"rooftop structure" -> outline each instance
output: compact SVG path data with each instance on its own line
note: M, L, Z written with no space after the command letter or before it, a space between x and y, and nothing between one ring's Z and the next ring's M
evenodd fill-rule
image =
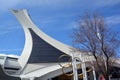
M23 9L25 10L12 10L12 12L16 17L21 24L24 30L25 34L25 45L22 53L20 57L18 58L10 57L6 55L4 56L0 56L0 62L1 66L0 73L2 75L0 79L2 79L6 76L7 77L3 80L19 80L21 77L21 80L44 80L51 79L55 77L59 76L63 74L62 69L62 67L58 64L58 60L60 56L64 55L68 55L68 56L60 60L60 62L65 64L66 63L69 61L69 56L73 58L74 57L78 57L85 52L78 51L73 53L74 48L65 44L62 43L52 38L43 32L34 24L30 18L29 14L28 14L27 10ZM85 63L86 62L90 62L90 59L93 60L93 57L91 56L83 55L82 57ZM70 68L66 68L65 71L65 73L70 72L71 70ZM117 62L118 66L120 65L119 61Z
M69 56L72 56L72 50L71 52L72 47L64 44L52 38L43 32L38 28L36 26L32 21L30 18L29 13L28 15L27 10L23 9L25 10L12 10L12 12L16 17L21 24L24 30L25 34L25 43L23 51L20 57L16 59L9 59L9 57L5 57L0 61L4 63L1 63L1 64L6 73L11 76L19 77L23 78L38 77L43 77L47 74L48 76L48 72L50 74L51 72L55 72L61 68L58 64L58 59L60 56L65 54ZM60 60L60 62L67 62L69 58L70 57L66 57L66 58ZM56 76L62 74L61 70L59 74L59 72L55 73L54 74L54 77L56 74ZM50 78L50 75L47 77L45 78ZM5 66L9 67L10 68L5 68ZM51 75L51 77L53 77L53 75ZM37 75L32 75L35 74ZM11 65L8 65L9 64Z

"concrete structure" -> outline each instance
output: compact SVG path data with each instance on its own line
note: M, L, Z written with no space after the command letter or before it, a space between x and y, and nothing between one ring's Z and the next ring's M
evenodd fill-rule
M25 34L25 45L23 51L21 55L18 59L10 60L9 59L9 58L5 56L4 58L0 60L2 62L1 65L4 69L3 69L7 74L11 76L20 77L22 79L33 79L37 78L45 80L59 75L62 74L61 68L58 63L58 58L62 55L66 54L70 56L72 56L72 54L71 47L60 42L52 38L44 33L39 29L36 26L31 20L29 15L26 10L12 10L12 12L16 17L23 27ZM67 57L63 59L59 62L68 62L69 57ZM5 68L6 65L9 68ZM68 69L67 71L69 71ZM52 76L51 74L52 72ZM13 62L10 62L11 61ZM45 76L46 75L48 76Z
M62 69L62 67L58 64L58 60L61 55L66 55L71 56L74 60L74 57L81 57L80 60L85 62L89 62L93 60L94 60L92 56L88 56L83 53L85 52L76 52L72 51L75 49L73 47L66 45L54 39L47 35L38 28L36 26L32 21L30 18L30 17L26 10L25 9L23 10L12 10L12 12L16 17L21 24L24 30L25 34L25 45L22 53L20 57L18 58L10 57L6 55L4 56L0 56L0 65L1 63L0 72L1 74L4 73L3 75L7 77L9 77L4 79L5 80L19 80L21 77L21 80L50 80L55 77L59 76L63 74ZM62 59L61 58L60 63L66 64L68 62L69 58L70 57L66 57ZM71 72L71 69L66 67L65 72ZM118 60L118 67L120 63ZM85 67L85 63L83 66ZM84 74L86 74L85 71ZM73 54L74 52L74 56ZM2 78L3 80L3 77Z

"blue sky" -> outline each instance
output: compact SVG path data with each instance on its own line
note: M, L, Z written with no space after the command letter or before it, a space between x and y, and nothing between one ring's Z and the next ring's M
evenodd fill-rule
M90 12L91 14L95 12L97 12L104 16L105 19L108 24L112 27L116 27L115 31L120 31L120 0L0 0L0 41L0 53L5 54L11 54L20 55L23 49L25 41L25 38L23 30L20 24L13 15L10 11L12 9L27 9L32 18L33 22L43 31L52 37L66 44L71 45L72 45L72 40L70 37L70 36L72 33L72 29L77 26L77 20L81 18L80 17L84 15L85 12Z

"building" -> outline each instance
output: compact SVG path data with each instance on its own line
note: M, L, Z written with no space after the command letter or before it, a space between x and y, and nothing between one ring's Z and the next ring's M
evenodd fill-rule
M86 62L90 62L89 60L91 59L91 61L93 60L92 56L88 56L82 53L85 53L83 52L78 51L74 52L73 50L75 49L73 47L66 45L54 39L47 35L38 28L36 26L32 21L30 18L30 17L26 10L25 9L23 10L12 10L12 12L16 17L21 24L24 30L25 34L25 39L26 37L25 44L25 45L22 53L20 57L18 58L6 56L0 56L0 63L1 65L0 70L0 74L2 75L0 79L9 80L46 80L62 80L64 77L62 69L64 69L57 63L61 63L64 64L68 63L70 57L74 58L75 57L81 57L80 59L84 61L84 63ZM71 72L72 71L71 68L65 68L64 72L67 73ZM68 55L64 58L61 58L59 62L58 61L59 58L64 55ZM90 66L88 65L83 64L83 67L87 66L88 67ZM83 69L84 73L86 74L86 71L87 70ZM119 67L120 62L118 61L117 63ZM86 75L84 76L87 77ZM94 79L89 79L92 80ZM75 65L74 67L76 67ZM69 77L68 78L69 80Z

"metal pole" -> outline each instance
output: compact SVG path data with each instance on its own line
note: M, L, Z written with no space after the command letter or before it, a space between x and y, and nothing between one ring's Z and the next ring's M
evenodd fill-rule
M74 53L72 59L73 72L73 76L74 80L78 80L77 68L76 63L76 59L74 57Z
M93 72L93 74L94 80L96 80L96 75L95 71L94 66L92 66Z
M87 75L85 63L83 61L82 65L82 69L83 75L83 80L87 80Z
M83 80L87 80L87 74L86 69L85 62L82 56L82 54L80 54L80 58L82 62L81 65L82 63L82 70L83 76Z
M91 64L92 64L93 76L94 80L96 80L96 75L94 66L93 59L94 58L90 57Z

